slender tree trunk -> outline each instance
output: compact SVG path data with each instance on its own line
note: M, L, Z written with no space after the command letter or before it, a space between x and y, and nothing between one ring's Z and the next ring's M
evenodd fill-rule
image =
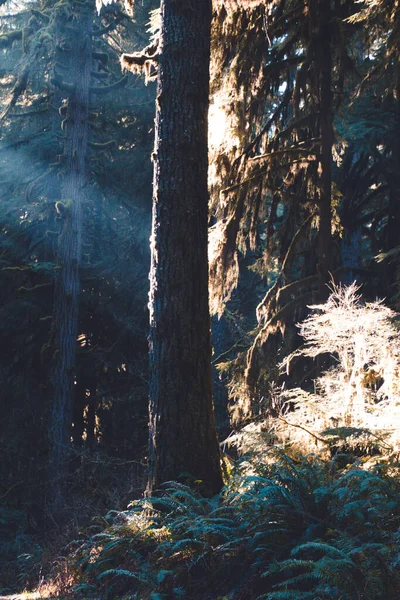
M387 167L388 195L388 207L387 224L385 246L387 251L399 246L400 209L400 172L399 168L400 162L400 139L398 135L391 148L391 156L386 161ZM393 299L397 294L399 271L394 266L392 261L385 261L383 265L384 278L383 279L388 299ZM395 102L397 102L397 107L393 106L394 113L397 124L400 124L400 84L396 86ZM400 66L399 66L397 77L400 83Z
M399 198L400 188L400 173L399 169L400 161L400 138L398 135L391 149L391 160L388 161L390 165L388 169L389 173L389 199L386 249L389 250L399 245L400 208L400 202ZM397 78L398 83L396 86L394 95L396 104L393 106L393 110L395 118L395 122L400 123L400 67L398 67ZM392 271L391 283L393 283L394 277L393 268Z
M157 104L154 180L150 306L150 460L149 493L158 488L163 482L189 476L201 482L202 491L209 495L217 493L222 485L219 448L215 429L212 396L210 325L208 299L207 225L208 218L207 153L211 0L161 0L161 31Z
M51 401L49 431L50 443L48 505L54 518L61 519L65 501L64 492L64 485L68 470L67 460L70 441L70 432L72 416L72 398L73 394L79 300L82 226L82 200L85 181L85 170L88 128L88 118L90 75L92 60L91 49L92 12L88 6L80 9L79 17L72 23L76 32L74 38L70 39L69 82L73 87L69 95L65 126L64 162L65 168L62 184L62 202L59 207L63 224L59 240L58 257L59 274L56 284L53 314L53 355L51 367Z
M330 0L319 0L318 5L317 18L319 22L319 26L317 50L317 58L320 83L320 123L321 153L320 166L321 170L319 204L319 239L318 258L319 292L322 298L328 297L328 290L326 286L330 277L329 273L332 268L331 202L332 190L332 148L334 139L333 128L333 105L332 82L331 18L332 18Z

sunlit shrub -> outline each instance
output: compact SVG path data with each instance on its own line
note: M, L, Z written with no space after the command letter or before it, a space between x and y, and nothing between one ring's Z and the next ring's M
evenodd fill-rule
M396 314L381 302L364 303L358 292L359 288L354 284L347 287L333 286L331 295L325 304L310 306L313 312L299 326L301 335L304 339L304 344L284 361L282 367L289 370L291 361L299 357L316 357L329 354L336 363L315 379L313 392L297 388L282 392L283 409L278 427L280 434L294 440L305 439L308 430L317 442L324 430L333 435L335 429L342 430L342 435L337 436L337 441L344 437L349 438L353 431L356 435L358 445L370 446L374 444L371 433L375 436L375 442L389 448L397 444L400 421L400 339L395 324ZM360 429L364 430L364 440L361 434Z

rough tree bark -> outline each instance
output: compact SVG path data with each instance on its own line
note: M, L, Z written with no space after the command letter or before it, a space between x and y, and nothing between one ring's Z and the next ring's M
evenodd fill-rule
M166 481L179 479L186 475L200 481L203 493L210 495L217 493L222 485L219 448L216 435L212 401L211 352L208 295L207 225L208 216L207 155L211 0L161 0L162 27L159 50L153 206L150 308L150 469L148 489L150 493Z
M319 90L320 108L319 112L320 126L321 150L320 168L321 172L320 179L320 188L318 209L319 213L318 273L319 281L319 295L321 300L327 298L329 292L326 285L329 281L332 267L331 203L332 189L332 149L334 140L333 123L333 116L332 69L331 26L332 13L330 4L331 0L320 0L314 4L316 9L315 15L318 23L317 65L319 73Z
M57 259L59 270L55 291L53 314L52 341L53 355L50 368L50 378L51 400L49 427L50 448L49 453L49 484L47 505L53 517L58 520L61 518L65 501L64 486L68 470L68 454L69 450L77 334L82 236L82 201L85 179L88 126L90 75L92 62L91 41L93 11L89 4L80 9L74 22L74 38L69 40L69 68L70 78L66 83L70 90L64 124L65 136L63 162L64 170L61 188L62 192L62 201L57 205L62 221L62 229L59 239Z

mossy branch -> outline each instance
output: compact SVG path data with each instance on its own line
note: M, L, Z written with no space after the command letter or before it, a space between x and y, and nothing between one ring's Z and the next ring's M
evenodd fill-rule
M71 199L67 199L63 201L57 201L55 204L55 208L58 215L62 217L67 216L67 215L71 210L73 206L73 200Z
M49 283L39 284L30 288L29 288L25 286L21 286L17 291L21 293L24 292L30 292L45 288L47 288L53 286L53 282Z
M315 434L308 429L301 425L300 424L292 423L281 416L279 416L278 419L283 422L287 425L293 427L298 428L305 432L318 441L328 446L331 446L330 442L326 440Z
M108 93L115 90L123 87L127 84L128 80L128 76L126 75L119 80L113 84L106 86L90 87L90 92L94 94L103 94Z
M248 354L245 375L246 384L250 389L254 388L256 382L254 378L256 365L256 351L266 343L270 336L274 336L279 331L284 335L284 332L288 316L294 314L296 308L305 306L314 300L314 291L304 293L283 306L266 323L256 337L254 342Z
M107 71L91 71L90 76L96 79L105 79L105 78L109 77L109 72Z
M267 160L275 157L295 153L300 153L313 154L316 156L312 160L319 157L319 154L312 148L305 147L307 148L300 147L306 144L320 144L320 138L313 138L304 142L300 142L290 147L286 148L282 150L274 150L274 151L258 155L249 158L249 161L263 160Z
M88 142L88 145L93 148L100 149L105 149L110 148L114 146L117 146L117 141L115 140L110 140L106 142Z
M39 109L33 110L32 110L21 113L13 113L9 114L9 116L15 118L21 117L26 117L40 114L44 113L48 111L48 107L47 107Z
M122 54L120 61L122 70L126 70L136 74L145 74L145 82L146 84L155 78L157 74L156 72L151 73L151 69L157 64L159 52L158 49L159 42L156 40L147 46L140 53L126 54Z
M99 52L97 51L92 53L92 58L100 62L104 65L106 65L108 64L109 56L108 54L104 52Z
M262 318L267 316L270 309L273 298L275 298L278 304L280 292L284 289L288 289L291 284L282 288L282 278L284 277L287 264L297 241L301 234L316 214L316 212L312 212L308 217L301 225L293 237L282 263L281 271L276 281L259 304L257 307L256 311L258 322L260 322ZM301 284L303 280L299 280L295 282L296 287ZM310 283L314 276L305 279Z
M52 85L59 88L60 89L69 93L73 93L75 89L76 85L65 81L61 78L59 74L55 73L52 79L51 80Z
M14 41L18 40L22 40L23 29L20 30L16 30L5 33L1 35L0 36L0 49L5 48L11 45Z
M123 13L119 12L109 25L106 26L101 28L95 28L92 34L93 37L99 37L104 35L114 30L124 17ZM113 7L114 12L116 7Z
M45 21L43 22L49 23L50 19L50 16L43 12L39 10L35 9L31 9L31 13L40 20Z
M19 98L25 91L27 87L30 70L30 67L27 63L22 70L18 78L13 91L11 100L8 105L0 116L0 121L4 119L8 114L12 107L13 109Z

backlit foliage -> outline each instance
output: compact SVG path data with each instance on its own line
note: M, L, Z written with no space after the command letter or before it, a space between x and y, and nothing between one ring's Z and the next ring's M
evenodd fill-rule
M315 380L315 389L312 394L299 389L291 389L280 396L287 401L283 407L294 406L295 410L285 416L287 422L309 428L316 433L332 427L362 427L390 438L392 443L397 443L400 418L400 344L395 322L396 314L381 302L364 303L358 292L359 288L354 284L347 287L334 287L326 304L311 306L313 313L298 326L305 343L284 361L283 365L289 370L291 362L302 357L316 358L322 355L330 355L335 363ZM288 433L295 437L297 433Z

